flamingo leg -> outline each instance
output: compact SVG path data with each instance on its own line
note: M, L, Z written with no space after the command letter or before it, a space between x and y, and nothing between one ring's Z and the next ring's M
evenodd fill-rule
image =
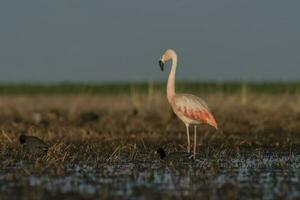
M196 134L197 130L196 132L197 127L195 124L194 129L194 148L193 146L194 150L193 148L194 152L193 151L194 155L194 160L196 157L196 148L197 142L196 138L197 132Z
M189 154L190 152L190 143L189 130L189 126L187 123L186 125L187 139L188 140L187 151Z

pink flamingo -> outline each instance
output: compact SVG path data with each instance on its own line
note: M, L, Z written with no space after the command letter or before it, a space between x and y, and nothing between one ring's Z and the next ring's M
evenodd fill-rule
M196 152L196 129L198 124L206 123L217 129L217 124L215 119L207 105L203 100L198 97L191 94L176 94L175 89L175 79L177 63L177 55L175 51L171 49L169 49L164 52L159 62L160 67L163 72L164 65L168 60L172 60L172 65L170 73L168 78L167 89L167 98L174 112L184 123L186 127L188 145L187 150L190 154L190 144L189 129L189 125L194 125L194 140L193 153L193 157L195 160Z

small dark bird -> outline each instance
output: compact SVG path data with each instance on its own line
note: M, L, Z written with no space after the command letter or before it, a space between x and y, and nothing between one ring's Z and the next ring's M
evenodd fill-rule
M23 134L19 137L20 144L22 144L25 150L32 154L42 154L47 153L48 149L49 149L49 145L47 144L42 140L34 136L27 136Z
M165 159L166 158L166 154L164 150L165 149L159 148L158 148L156 152L160 157L160 159Z
M163 148L159 148L156 150L156 154L158 154L161 160L170 161L174 161L183 162L191 160L191 157L189 153L183 152L174 152L167 155L164 149Z
M132 113L133 116L137 116L139 114L139 110L137 108L133 108Z
M86 113L82 113L80 116L80 124L84 124L90 122L94 122L98 121L100 117L99 116L97 113L91 112L84 112Z

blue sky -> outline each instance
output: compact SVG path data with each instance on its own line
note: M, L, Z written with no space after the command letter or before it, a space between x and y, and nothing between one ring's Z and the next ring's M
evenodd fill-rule
M152 1L136 0L118 1L114 0L104 1L55 0L51 1L25 0L27 1L3 0L0 4L0 82L51 82L72 81L76 82L137 81L162 80L166 79L167 73L161 73L157 62L165 49L173 48L178 52L179 62L177 74L177 80L214 80L218 81L235 80L299 80L300 72L300 27L299 23L300 15L300 1L262 0L205 0L201 1L191 0L187 1L177 0Z

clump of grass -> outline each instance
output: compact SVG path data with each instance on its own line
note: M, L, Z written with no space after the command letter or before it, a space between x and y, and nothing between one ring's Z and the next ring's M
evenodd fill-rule
M247 84L244 80L241 84L241 93L240 91L241 95L241 103L242 105L246 105L247 103L248 98L247 95Z

